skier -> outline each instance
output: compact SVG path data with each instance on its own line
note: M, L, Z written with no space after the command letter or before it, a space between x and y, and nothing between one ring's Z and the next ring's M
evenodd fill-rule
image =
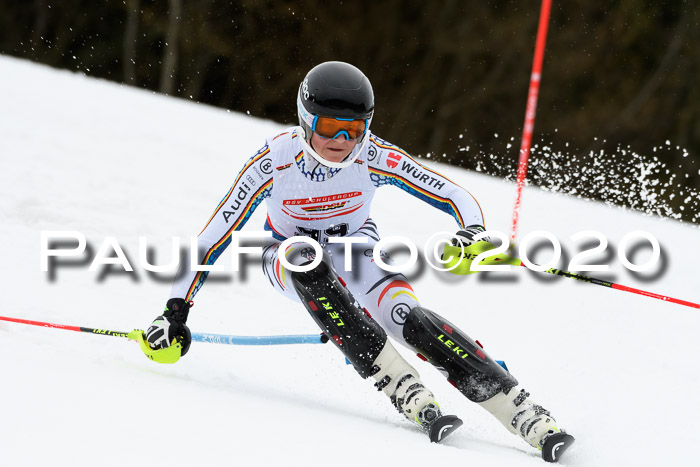
M263 249L263 270L274 288L289 298L302 303L330 341L336 345L363 378L372 377L401 414L427 431L432 441L440 441L463 423L455 415L444 415L433 393L423 384L417 371L397 352L388 335L437 367L461 393L490 412L509 430L540 451L546 461L555 461L573 441L542 406L534 402L513 376L486 354L474 340L436 313L423 306L403 274L387 272L376 264L371 253L380 236L376 225L369 215L374 190L387 184L395 186L454 217L460 227L455 238L465 246L473 244L475 235L485 230L481 208L471 194L442 175L416 162L406 152L369 132L374 110L374 94L369 80L358 68L343 62L325 62L310 70L300 85L297 98L299 124L266 141L262 148L249 159L201 232L197 241L199 265L212 265L229 244L232 231L241 229L259 204L265 199L268 213L265 228L272 237ZM207 278L207 271L192 271L182 264L163 314L155 318L140 343L145 354L154 361L172 363L187 353L191 340L186 323L192 300ZM322 260L313 270L302 272L287 269L279 262L281 253L291 265L304 266L316 259L314 249L304 242L293 242L283 253L278 248L281 241L296 236L309 237L323 245ZM345 244L329 242L331 237L351 237L359 243L352 244L353 271L345 271Z

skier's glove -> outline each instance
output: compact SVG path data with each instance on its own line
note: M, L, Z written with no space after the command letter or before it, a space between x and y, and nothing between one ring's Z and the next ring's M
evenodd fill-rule
M138 335L133 336L139 343L142 350L148 358L160 363L174 363L188 352L191 342L191 334L189 329L185 324L188 316L190 305L181 298L168 299L163 315L156 317L152 324L144 333L140 331Z
M465 275L474 273L479 271L472 270L472 262L482 253L492 250L496 248L491 242L490 237L485 237L475 241L474 237L485 231L484 227L479 225L471 225L458 232L452 240L452 244L445 246L442 257L444 262L443 267L453 274L460 275ZM497 265L501 264L520 265L520 260L509 256L503 253L499 253L485 258L480 261L480 265Z
M485 231L484 227L480 225L472 225L467 227L463 230L458 231L455 236L452 240L452 246L458 246L467 247L475 243L474 237L481 233ZM491 243L491 239L488 237L483 237L478 241L483 241Z

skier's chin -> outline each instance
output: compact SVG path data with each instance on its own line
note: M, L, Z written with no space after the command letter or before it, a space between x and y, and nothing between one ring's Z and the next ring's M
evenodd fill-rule
M344 149L340 150L337 150L329 148L324 148L320 154L322 158L328 161L336 163L341 162L346 159L351 152L351 150Z

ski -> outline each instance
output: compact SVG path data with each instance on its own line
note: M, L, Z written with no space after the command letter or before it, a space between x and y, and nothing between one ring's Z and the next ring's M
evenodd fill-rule
M546 437L542 447L542 458L547 462L552 462L550 463L558 462L561 457L568 448L574 443L575 439L574 437L564 432L559 432Z
M463 424L462 420L454 415L445 415L440 417L431 423L428 429L428 433L431 442L439 443Z

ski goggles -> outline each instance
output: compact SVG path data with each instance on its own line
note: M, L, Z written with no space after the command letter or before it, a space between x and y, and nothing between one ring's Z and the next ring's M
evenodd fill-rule
M343 135L349 140L353 140L361 138L365 133L367 129L367 120L343 119L319 116L314 116L311 130L321 137L327 139L335 139Z

